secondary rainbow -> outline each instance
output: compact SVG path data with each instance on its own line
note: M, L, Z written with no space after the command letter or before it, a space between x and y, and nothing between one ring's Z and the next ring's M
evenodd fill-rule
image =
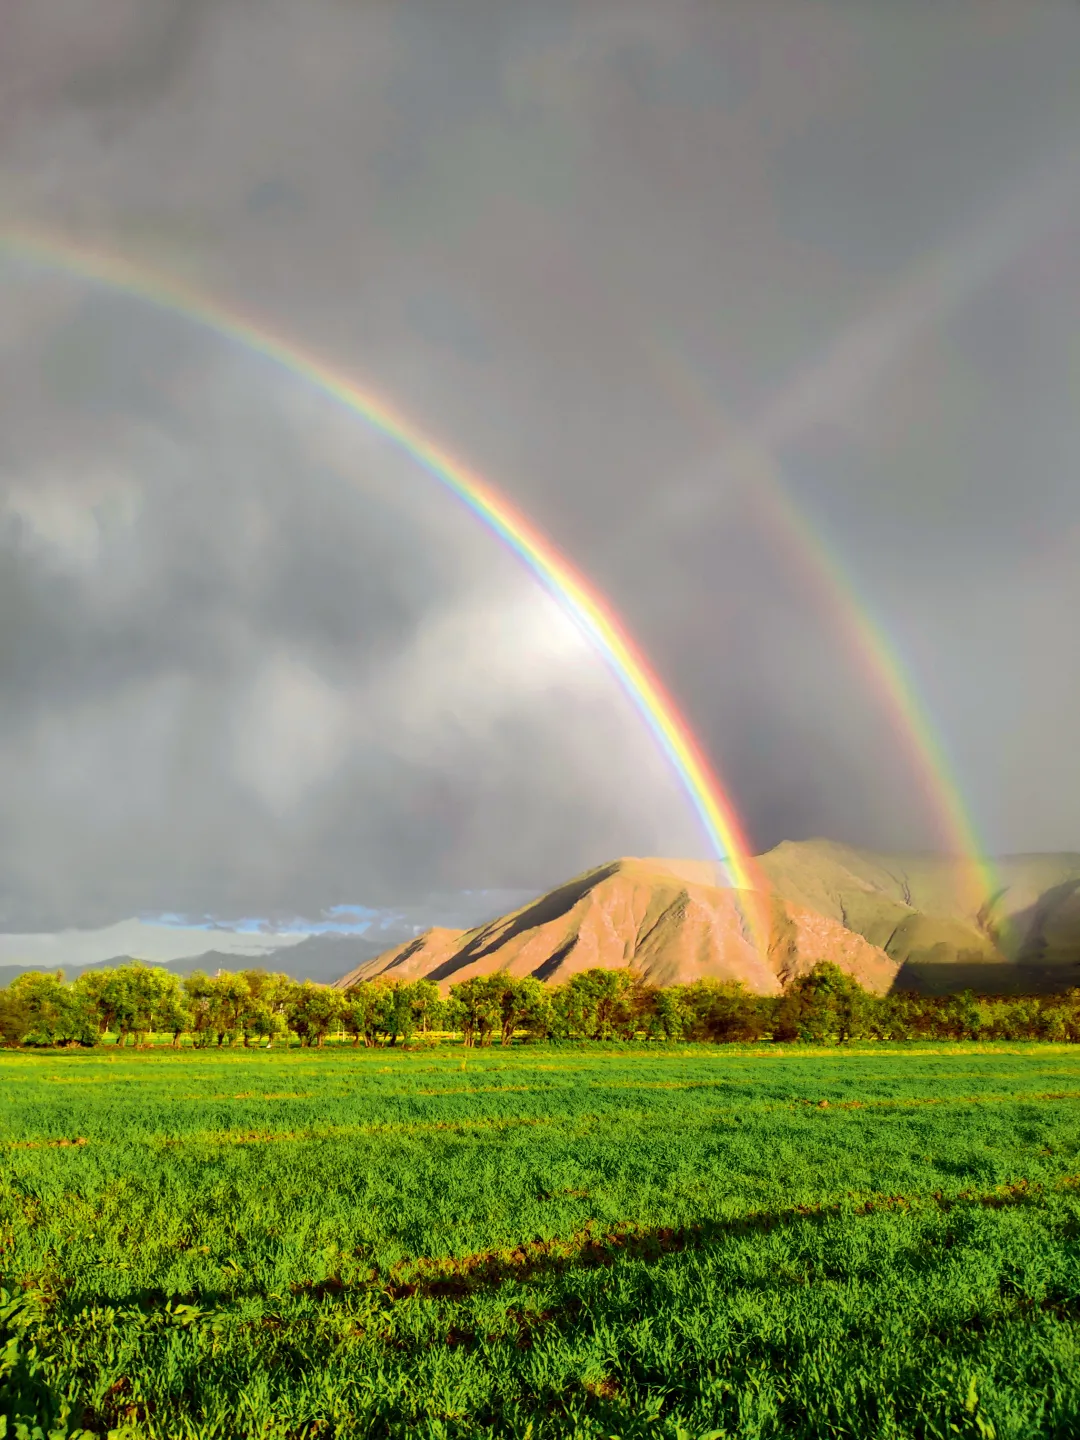
M940 833L970 877L973 907L986 925L1005 888L974 823L937 730L898 651L875 620L823 533L793 498L774 457L816 421L850 410L870 385L882 381L890 364L992 281L1070 214L1080 190L1080 152L1071 140L1006 191L994 210L926 254L887 287L883 296L785 385L750 425L732 425L681 351L644 329L640 338L673 394L689 404L719 447L712 464L743 467L754 480L753 493L772 534L783 538L841 621L864 671L877 690L937 816Z
M763 419L750 426L735 423L707 393L697 372L674 345L662 343L654 333L639 335L639 342L652 363L654 375L715 447L710 465L735 473L744 481L772 540L781 540L838 622L863 675L878 695L881 705L921 787L941 840L966 877L965 889L972 913L986 923L1004 886L980 841L939 737L906 665L848 576L841 561L820 530L795 502L770 451L777 430L783 436L785 410L801 415L801 396L793 403L796 387L813 390L818 378L813 367L775 401Z
M26 261L64 271L176 314L263 356L342 404L382 436L396 444L458 498L513 551L586 634L622 686L675 771L717 856L735 887L749 892L762 889L762 880L749 849L737 812L676 704L606 602L560 552L508 500L382 398L356 384L347 374L218 300L148 267L35 231L8 229L0 231L0 250ZM761 951L768 946L757 904L745 905L746 918Z

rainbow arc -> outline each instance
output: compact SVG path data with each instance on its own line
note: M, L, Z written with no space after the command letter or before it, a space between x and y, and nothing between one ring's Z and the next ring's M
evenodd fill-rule
M65 272L186 319L267 359L341 404L377 433L396 445L472 511L520 560L584 632L632 702L680 781L713 851L740 893L744 917L758 951L767 952L769 936L762 895L768 887L752 856L737 810L677 705L607 601L505 496L434 440L386 400L358 384L343 371L218 300L155 270L39 232L9 229L0 232L0 250L28 262Z

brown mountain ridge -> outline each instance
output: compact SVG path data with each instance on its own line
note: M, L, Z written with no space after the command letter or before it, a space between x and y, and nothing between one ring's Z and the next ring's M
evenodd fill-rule
M757 993L778 993L786 981L810 968L820 958L833 958L871 990L888 990L899 966L885 951L830 916L778 895L770 896L770 942L766 956L758 954L745 916L742 893L716 883L715 866L703 862L624 858L590 871L485 926L464 932L436 928L361 965L336 983L341 986L382 975L411 979L424 975L442 986L501 969L558 983L582 969L632 966L653 984L668 985L708 977L741 982Z
M445 990L458 981L502 969L556 983L583 969L632 966L652 984L667 985L708 977L740 982L755 993L774 993L822 959L834 962L870 990L973 988L1002 993L1060 988L1080 981L1080 855L1012 856L995 863L996 892L976 907L971 893L970 869L942 857L886 855L824 841L785 842L757 861L771 888L766 900L768 943L764 956L754 944L747 917L756 898L726 886L715 863L687 860L623 858L588 871L500 918L470 931L434 928L359 965L335 983L340 987L378 976L433 979Z

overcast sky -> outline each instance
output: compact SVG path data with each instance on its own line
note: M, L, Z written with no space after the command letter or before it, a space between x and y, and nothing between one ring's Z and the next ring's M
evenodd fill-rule
M887 848L941 845L941 828L833 604L774 518L778 485L828 546L904 661L991 849L1080 849L1080 5L965 0L648 0L8 0L0 25L0 224L32 225L178 273L365 380L508 495L606 595L679 703L720 771L758 849L814 834ZM11 930L98 925L145 913L314 916L336 904L394 905L461 888L539 889L619 853L705 853L689 806L620 688L516 561L420 469L295 378L178 318L11 257L0 260L0 925Z

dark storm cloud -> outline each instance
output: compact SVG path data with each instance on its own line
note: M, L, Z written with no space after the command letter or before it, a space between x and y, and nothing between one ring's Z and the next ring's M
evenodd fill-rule
M176 270L357 371L503 487L612 599L722 766L758 845L813 832L890 847L938 840L894 729L821 594L764 522L745 471L723 464L723 413L752 427L926 265L1016 210L1033 174L1080 150L1080 13L1059 5L526 3L175 3L16 4L0 50L0 222L36 223ZM396 903L441 887L543 885L614 852L700 845L685 806L625 702L490 538L411 463L270 366L142 304L6 263L0 290L0 779L0 895L10 914L45 925L160 909L313 913L340 900ZM1080 684L1074 629L1077 421L1080 219L1065 198L955 285L912 323L885 327L892 348L788 427L770 458L907 658L994 846L1079 846L1080 781L1072 757Z

